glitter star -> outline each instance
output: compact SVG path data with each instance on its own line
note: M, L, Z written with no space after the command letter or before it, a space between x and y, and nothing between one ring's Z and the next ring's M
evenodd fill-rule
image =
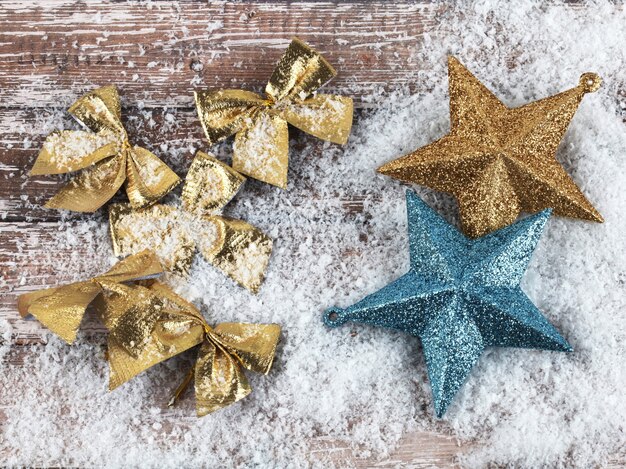
M599 88L602 80L596 74L586 73L582 75L578 86L556 95L516 108L508 108L467 70L456 58L450 57L448 61L451 127L450 133L435 142L380 167L377 171L398 179L423 185L454 195L459 203L462 229L468 236L477 237L509 225L523 212L533 213L551 207L556 215L602 222L602 218L554 157L561 140L584 95Z
M346 309L332 308L325 312L324 321L329 327L336 327L347 322L358 322L400 330L420 338L422 343L437 416L441 418L485 348L490 346L532 348L556 351L572 351L570 345L543 316L521 289L519 285L551 210L543 211L484 237L474 240L466 237L446 222L412 192L407 192L407 207L411 266L409 272L394 282Z

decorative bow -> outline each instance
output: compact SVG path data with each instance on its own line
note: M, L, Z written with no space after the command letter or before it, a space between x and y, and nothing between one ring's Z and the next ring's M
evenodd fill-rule
M86 281L24 294L19 297L18 308L22 316L32 315L70 344L75 340L78 328L87 307L92 304L108 330L108 356L110 371L109 389L112 390L148 368L190 348L200 344L196 365L178 388L169 405L173 404L194 376L197 399L197 414L201 416L240 400L250 393L251 389L240 367L266 374L270 371L280 332L280 325L224 323L211 329L196 308L178 296L166 286L152 279L163 272L156 255L149 251L144 251L121 261L104 274Z
M282 188L286 188L288 164L288 123L316 137L336 143L346 144L352 123L353 105L351 98L332 95L315 95L315 91L336 75L335 70L320 54L295 37L276 67L265 90L266 99L252 92L237 90L201 91L194 94L200 120L210 144L218 142L236 133L233 155L233 168L246 175Z
M114 389L148 368L200 344L196 362L174 394L168 405L172 406L194 378L197 415L202 416L227 406L247 396L252 391L242 368L267 375L271 367L280 333L280 326L273 324L223 323L211 328L196 308L161 283L153 282L145 287L140 287L144 292L145 304L157 303L161 306L157 311L130 305L126 300L128 286L121 285L119 291L105 297L98 307L110 332L108 346L108 356L110 367L110 390Z
M245 181L245 177L208 154L198 152L191 165L183 187L181 208L160 204L141 210L133 210L128 204L113 204L110 208L110 230L115 254L119 256L129 254L148 248L158 252L165 269L187 275L197 248L205 259L241 285L256 294L262 282L272 249L272 240L257 228L245 222L218 215L226 204L232 199Z
M121 122L120 100L115 86L111 85L94 90L82 97L69 108L69 112L83 125L92 131L56 131L48 136L31 171L30 175L57 174L86 169L67 184L51 199L46 203L45 207L85 212L94 212L108 201L126 181L126 194L133 208L145 207L155 202L166 194L181 181L179 177L157 157L147 150L129 143L127 134Z
M36 318L46 327L70 344L75 340L77 332L87 307L100 295L105 292L115 291L120 287L131 288L123 285L124 282L134 281L153 278L161 274L163 270L156 256L151 251L144 251L119 262L104 274L85 281L23 294L18 297L18 309L21 316L26 317L30 314ZM129 295L127 300L129 305L136 303L138 299Z

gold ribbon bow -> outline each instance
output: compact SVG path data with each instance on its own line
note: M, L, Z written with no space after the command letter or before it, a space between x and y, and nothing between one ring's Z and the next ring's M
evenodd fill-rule
M210 155L198 151L188 171L182 193L182 205L180 209L172 206L158 204L142 210L134 210L126 204L113 204L110 208L110 230L114 251L117 256L130 254L148 248L158 253L166 269L187 275L197 248L205 259L241 285L256 294L262 282L272 249L272 240L257 228L243 221L217 215L239 190L246 178Z
M178 296L166 286L151 279L164 272L157 258L151 251L144 251L121 261L104 274L86 281L24 294L18 298L18 310L23 317L32 314L43 324L70 344L75 340L78 328L88 306L92 303L109 332L108 341L108 357L110 369L109 389L112 390L148 368L192 347L200 345L196 365L177 389L170 405L179 397L194 375L197 400L197 414L201 416L231 404L247 396L252 391L241 367L267 375L271 367L280 333L280 326L272 324L223 323L211 329L196 308Z
M63 286L50 288L20 295L18 299L18 309L21 316L25 317L30 314L36 318L46 327L70 344L75 340L77 332L87 307L103 292L114 291L125 282L154 278L164 272L157 258L151 251L144 251L119 262L104 274L88 280ZM129 304L137 300L129 297Z
M84 169L81 173L62 188L55 196L46 203L45 207L85 212L94 212L108 201L126 181L126 194L133 208L145 207L155 202L166 194L181 181L179 177L155 155L143 148L130 145L127 134L122 124L119 97L115 86L110 85L95 90L82 97L69 108L69 112L83 125L92 131L56 131L48 136L30 173L34 175L66 173Z
M129 287L120 284L118 291L103 297L99 309L110 332L108 343L108 356L110 367L110 391L151 367L199 344L197 360L168 404L173 405L194 377L197 415L202 416L227 406L247 396L252 391L242 368L265 374L269 372L273 361L281 328L275 324L222 323L213 328L208 325L198 310L161 283L153 282L147 286ZM129 289L142 288L144 305L160 304L158 309L128 303Z
M237 90L201 91L194 94L200 120L210 144L218 142L236 133L233 154L233 169L254 178L282 188L286 188L288 164L288 123L321 139L341 144L346 144L352 123L353 103L351 98L332 95L318 95L314 92L336 75L335 70L320 54L295 37L276 67L265 89L266 99L252 92Z

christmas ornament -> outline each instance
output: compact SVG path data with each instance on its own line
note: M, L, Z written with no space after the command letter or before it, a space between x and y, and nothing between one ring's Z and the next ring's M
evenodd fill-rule
M69 112L83 125L91 131L57 131L48 136L30 173L32 175L67 173L83 169L82 173L73 179L46 203L45 207L85 212L94 212L108 201L125 181L127 194L132 208L145 207L157 201L179 183L179 177L153 154L144 148L131 145L121 121L120 101L116 88L112 85L97 89L83 96L69 108Z
M478 237L508 225L514 221L522 211L533 213L551 207L557 215L602 222L602 217L585 197L555 158L557 148L584 95L597 90L601 83L600 77L592 73L583 74L577 87L548 98L516 108L507 108L456 59L451 56L448 61L451 123L451 132L437 141L382 166L377 171L401 180L420 184L453 194L459 202L462 229L469 236Z
M177 389L169 403L173 405L193 379L195 386L197 416L202 416L227 406L247 396L251 389L242 368L267 375L271 367L280 333L280 325L269 324L222 323L213 328L208 325L201 314L194 306L175 294L166 286L156 281L145 287L146 297L162 305L158 314L145 315L142 309L126 303L123 291L119 297L116 293L104 297L99 309L103 312L104 322L110 330L108 352L110 367L110 390L114 389L150 367L184 351L199 345L197 359L194 366Z
M231 404L247 396L252 391L241 367L267 375L271 367L280 333L280 326L273 324L223 323L211 329L199 311L164 285L152 279L163 272L156 255L149 251L144 251L121 261L106 273L90 280L20 295L18 302L19 313L24 317L31 314L68 343L73 343L86 308L91 304L109 331L107 356L110 368L109 390L112 390L148 368L199 344L197 364L176 391L170 405L174 403L194 376L197 399L197 414L201 416Z
M335 76L336 72L322 56L295 37L276 67L265 89L265 98L251 92L239 90L202 91L194 93L200 120L210 144L214 144L234 134L233 169L251 177L282 188L286 188L288 163L288 123L314 136L335 143L346 144L352 123L353 106L352 99L340 96L315 94L316 90Z
M110 208L110 231L116 256L129 254L148 248L158 253L164 266L168 270L187 275L197 248L205 259L238 283L256 294L262 282L272 249L272 240L257 228L243 221L229 218L219 215L224 207L240 189L246 178L208 154L198 152L188 172L182 192L182 208L159 204L140 210L133 210L128 204L113 204Z
M131 307L140 302L140 295L134 293L133 287L124 285L125 282L131 282L152 278L161 274L163 270L156 256L149 251L144 251L119 262L104 274L85 281L23 294L18 297L18 311L22 317L33 316L49 329L70 344L75 340L80 323L87 308L99 295L123 288L128 294L122 299ZM154 304L147 304L144 311L154 310Z
M466 379L471 369L485 348L491 346L533 348L557 351L572 351L570 345L542 315L520 288L519 283L551 211L545 210L491 234L474 240L467 238L441 218L413 193L407 191L407 204L410 258L411 266L409 272L394 282L346 309L332 308L325 312L324 321L329 327L336 327L350 321L397 329L421 338L437 417L442 417L455 395Z

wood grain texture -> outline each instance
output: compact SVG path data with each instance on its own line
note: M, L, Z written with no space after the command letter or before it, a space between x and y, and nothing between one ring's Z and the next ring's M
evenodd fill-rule
M94 85L108 83L114 76L128 102L142 101L146 105L191 106L191 90L200 86L227 88L262 88L270 75L276 60L293 35L314 43L329 61L340 68L340 74L329 87L344 91L352 87L357 97L366 95L379 86L391 87L410 82L410 76L416 77L419 64L413 62L409 53L425 33L435 25L437 14L443 7L436 3L349 3L321 2L299 3L259 2L244 3L198 2L152 2L150 7L136 3L82 2L51 1L24 6L24 2L5 1L0 12L0 21L4 26L0 34L0 84L0 102L5 106L49 107L67 98L68 92L78 94ZM170 80L174 71L177 80Z
M71 280L78 270L85 278L98 272L97 268L83 259L108 246L94 246L87 236L78 234L80 248L71 252L58 252L67 264L53 267L39 263L37 255L51 243L62 222L58 213L40 207L61 185L62 177L28 177L27 173L47 132L54 129L41 124L56 123L71 100L95 87L114 82L120 88L131 141L160 154L159 144L152 141L153 128L159 129L161 141L177 146L188 141L190 150L167 161L182 174L193 155L193 149L203 147L203 135L193 108L192 91L199 88L237 88L261 91L282 51L294 34L311 43L339 70L339 75L325 90L355 96L357 109L368 107L365 97L376 91L415 86L419 71L430 64L419 63L412 52L423 45L424 35L433 31L446 7L442 2L320 2L298 3L271 1L238 3L193 1L137 3L122 2L49 0L28 2L3 0L0 7L0 190L0 319L9 319L17 345L42 341L42 327L35 321L20 320L14 304L19 293ZM317 438L312 460L329 457L339 464L360 467L454 467L457 455L464 451L452 437L429 433L408 434L386 462L357 458L343 442ZM358 196L343 202L349 211L360 212L363 207ZM22 354L13 355L11 366L18 366L29 352L26 346ZM94 321L87 321L84 328L98 333L102 328ZM9 412L9 408L0 410L0 423ZM167 125L168 115L175 115L175 125ZM615 468L625 459L614 460Z

